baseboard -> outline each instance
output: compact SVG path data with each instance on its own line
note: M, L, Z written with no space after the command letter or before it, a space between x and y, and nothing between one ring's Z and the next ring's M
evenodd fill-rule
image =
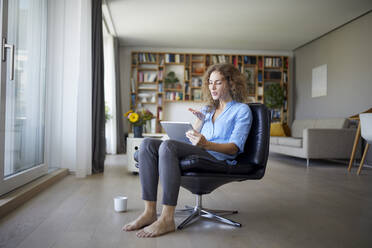
M59 169L54 171L35 180L11 192L0 197L0 218L4 217L4 216L22 205L36 195L42 191L58 181L69 174L68 169Z

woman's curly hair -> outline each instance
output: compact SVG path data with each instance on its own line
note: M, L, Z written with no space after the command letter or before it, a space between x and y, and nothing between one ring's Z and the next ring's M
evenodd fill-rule
M209 79L212 72L216 71L220 73L224 78L227 82L229 92L233 100L239 102L246 102L248 95L247 89L246 80L245 76L232 64L226 63L221 63L219 64L215 64L210 66L207 70L203 77L202 91L204 100L207 101L208 108L207 111L209 112L213 109L217 108L219 104L219 100L213 100L209 88Z

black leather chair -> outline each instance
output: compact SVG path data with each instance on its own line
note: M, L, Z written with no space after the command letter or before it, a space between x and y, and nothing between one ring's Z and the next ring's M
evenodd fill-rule
M212 210L203 208L202 203L202 195L211 193L214 190L227 183L236 181L255 180L261 179L264 176L269 152L270 126L270 115L266 106L258 103L251 103L250 106L253 116L253 120L250 132L245 145L244 152L238 155L236 159L238 163L233 166L228 166L223 162L217 164L206 159L194 155L186 157L180 161L181 171L182 169L181 185L192 193L196 195L196 206L192 207L188 206L184 209L176 211L190 214L177 228L182 229L192 220L198 217L202 217L212 219L236 226L241 228L241 224L219 215L233 214L239 211Z

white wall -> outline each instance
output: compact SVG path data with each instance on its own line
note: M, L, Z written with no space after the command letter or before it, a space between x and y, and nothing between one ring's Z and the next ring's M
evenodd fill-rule
M300 119L346 117L359 113L372 107L372 69L371 65L372 55L372 12L366 15L295 51L295 102L295 112L294 119ZM328 74L327 96L311 98L312 68L323 64L327 64ZM366 159L372 164L372 154L371 149Z
M120 46L120 79L122 87L122 105L123 113L130 109L130 89L129 85L130 79L131 51L161 52L198 53L217 54L240 54L263 55L275 55L288 56L292 57L292 52L290 51L247 50L227 50L205 49L187 49L165 48L134 47L130 47ZM173 103L166 103L163 112L164 120L181 121L187 121L194 122L193 115L186 110L190 107L193 108L200 109L203 103L181 102L177 103L171 102ZM124 128L125 132L128 132L128 122L123 117L124 124ZM291 88L288 93L291 95ZM290 60L290 64L292 64L292 60Z

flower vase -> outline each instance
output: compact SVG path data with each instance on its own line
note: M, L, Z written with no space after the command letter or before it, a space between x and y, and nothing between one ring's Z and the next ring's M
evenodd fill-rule
M134 137L136 138L140 138L144 137L142 135L143 131L143 127L142 125L140 126L135 126L133 127L134 133Z

